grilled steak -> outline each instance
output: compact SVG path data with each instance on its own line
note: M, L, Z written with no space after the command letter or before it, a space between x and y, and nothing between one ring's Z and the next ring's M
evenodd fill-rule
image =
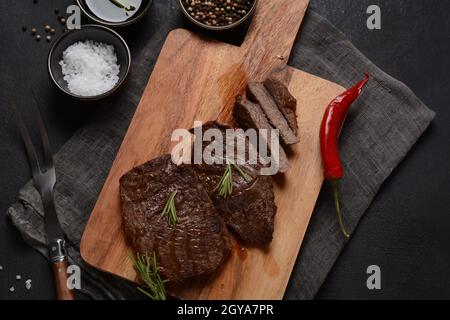
M125 232L136 252L151 254L155 251L159 272L163 278L173 281L179 281L199 275L210 273L217 269L227 257L231 248L231 243L226 227L192 167L188 166L176 166L171 160L171 155L165 155L131 170L120 179L120 186ZM176 211L179 222L173 226L169 225L166 217L161 214L169 196L176 191L175 201Z
M224 198L220 197L217 193L216 188L224 173L226 168L226 164L214 164L210 165L206 164L194 165L196 171L202 184L211 197L216 208L222 216L227 224L237 235L242 240L247 243L254 245L267 245L272 239L276 210L276 206L274 200L272 177L259 175L260 164L247 164L239 166L248 177L246 179L239 174L236 170L232 170L233 182L233 191L230 197ZM208 123L202 128L205 130L213 128L218 129L224 133L228 127L220 125L216 123ZM223 163L224 155L215 155L214 158ZM248 159L248 147L244 155L237 155L239 157ZM208 142L203 142L203 150L210 143ZM245 139L244 135L239 135L237 139ZM237 163L237 158L228 160Z
M267 141L260 141L260 143L264 143L268 144L269 149L271 139L270 134L270 130L274 129L269 123L264 113L260 107L256 104L251 102L246 99L239 96L236 101L236 103L233 114L234 118L241 127L245 129L252 128L257 130L262 129L268 130L268 134ZM279 148L279 172L285 173L289 168L289 162L286 153L281 145Z
M291 145L299 142L298 138L294 132L290 127L288 122L278 107L274 99L262 83L252 82L248 84L247 91L247 97L252 101L258 104L262 109L266 115L271 125L276 128L280 130L280 137L283 143L287 145Z
M273 78L269 78L264 81L264 85L267 90L271 95L275 101L277 105L287 120L291 128L296 136L298 133L298 127L296 111L297 109L297 101L290 93L288 89L284 84L277 80Z

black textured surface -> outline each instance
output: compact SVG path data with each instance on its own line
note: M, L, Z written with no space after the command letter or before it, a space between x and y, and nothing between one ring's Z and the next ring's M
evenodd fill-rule
M382 0L311 0L311 5L346 34L360 50L376 64L394 77L406 83L437 115L434 122L406 159L385 184L318 294L318 298L331 299L450 298L450 187L450 107L448 102L450 98L448 74L450 70L450 2L446 0L400 0L396 1ZM4 268L0 273L0 299L53 299L54 291L50 270L45 259L25 244L18 233L4 218L5 211L16 198L18 190L30 177L27 163L9 106L15 100L27 122L32 125L32 113L26 107L30 100L30 86L36 91L47 125L53 148L56 150L88 119L96 104L78 103L62 95L53 87L47 74L45 62L49 44L44 41L36 42L29 33L32 27L42 28L47 23L57 26L57 33L62 31L53 12L57 5L61 10L73 1L41 1L35 6L32 1L1 1L0 28L5 31L0 38L0 193L0 264ZM156 0L148 16L137 25L122 31L133 51L138 53L146 33L159 31L168 20L179 19L179 25L183 24L183 16L166 16L162 9L166 0ZM380 265L382 274L382 290L370 292L366 287L366 267L372 264ZM366 8L372 4L380 5L382 12L382 30L370 31L366 28ZM15 281L16 273L33 280L32 291L25 291L23 282ZM14 293L8 292L11 285L17 287ZM22 32L22 24L28 27L27 32ZM234 42L242 36L236 33Z

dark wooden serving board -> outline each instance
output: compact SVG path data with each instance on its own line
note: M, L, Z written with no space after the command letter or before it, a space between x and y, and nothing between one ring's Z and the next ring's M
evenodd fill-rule
M99 269L133 281L137 281L136 274L128 257L130 250L124 235L119 193L119 180L122 175L134 167L170 151L172 130L179 128L191 128L195 120L205 121L218 119L222 121L230 120L235 97L243 91L248 81L265 79L272 72L287 84L293 94L298 100L299 110L298 114L301 142L293 148L290 160L292 167L284 176L275 178L275 195L278 209L275 224L274 240L266 249L246 248L236 243L230 257L222 268L213 275L168 288L171 294L185 299L282 299L323 181L319 144L319 127L324 110L329 101L344 90L339 85L286 66L296 36L308 4L308 0L260 0L247 36L242 46L238 47L207 39L182 29L174 30L169 34L127 133L92 213L81 242L81 254L86 262Z

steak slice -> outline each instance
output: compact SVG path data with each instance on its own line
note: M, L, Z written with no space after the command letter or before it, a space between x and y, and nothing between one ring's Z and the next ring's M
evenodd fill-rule
M257 104L253 103L246 99L238 96L236 102L233 114L235 119L239 125L245 129L252 128L257 130L262 129L268 130L268 135L267 139L268 141L260 141L260 143L266 143L270 149L270 140L271 142L270 132L274 129L270 124L261 108ZM283 173L287 171L290 167L288 159L286 154L282 146L280 144L279 151L279 172Z
M267 90L271 95L275 101L277 105L287 120L291 129L292 129L295 135L298 135L298 125L296 112L297 108L297 100L291 94L286 86L281 82L273 78L269 78L264 81L264 85Z
M218 214L211 200L199 180L193 168L189 166L176 166L171 160L171 155L164 155L131 170L120 179L120 188L125 232L136 252L143 254L156 254L158 270L163 278L172 281L179 281L215 271L226 259L231 249L231 242L223 220ZM176 210L179 223L171 227L162 213L169 197L176 190L175 200Z
M294 132L290 127L288 122L278 107L275 101L270 94L266 89L262 83L252 82L248 84L247 91L247 95L250 100L258 104L262 109L266 115L271 125L276 128L280 130L280 137L282 141L285 145L290 145L295 144L299 142L298 138Z
M259 175L260 164L251 164L247 163L239 167L248 176L246 180L233 168L232 172L233 180L233 192L229 197L223 198L218 195L216 188L224 173L226 168L226 164L199 164L193 165L196 171L202 184L211 197L216 208L224 219L227 225L240 239L248 244L262 246L271 242L274 229L274 220L276 212L276 206L274 200L273 184L271 176L263 176ZM218 129L224 134L225 130L231 128L212 122L203 125L203 131L211 128ZM248 148L246 148L246 155L239 155L234 159L228 159L237 163L237 158L248 158ZM225 163L223 155L215 155L214 158L221 163ZM203 142L203 151L209 144L209 142ZM239 134L238 139L245 139L245 136ZM230 142L228 140L225 145Z

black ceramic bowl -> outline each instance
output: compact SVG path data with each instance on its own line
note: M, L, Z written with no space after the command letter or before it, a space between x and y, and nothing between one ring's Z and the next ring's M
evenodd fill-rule
M48 70L51 78L58 88L70 96L83 100L98 100L109 96L118 90L127 78L131 65L131 57L129 48L124 39L116 32L106 27L97 25L84 25L80 29L67 31L60 36L55 42L51 48L48 57ZM63 78L62 69L59 63L63 57L63 52L71 45L77 42L91 40L107 44L114 45L119 66L120 64L119 80L117 84L109 91L100 95L92 96L81 96L74 94L69 91L67 82Z
M249 19L253 14L256 8L257 4L257 0L254 0L253 4L251 8L246 14L246 15L239 20L229 25L221 26L211 26L203 23L197 20L189 14L188 10L183 3L183 0L179 0L179 4L182 10L186 17L199 27L209 30L217 31L228 30L236 27L240 25Z
M107 26L115 28L116 27L122 27L130 25L136 22L142 18L148 11L152 3L152 0L142 0L142 3L135 14L134 14L128 19L124 21L120 22L113 22L105 20L97 16L89 7L86 3L86 0L77 0L77 3L81 10L88 18L97 23ZM104 0L102 1L108 1Z

